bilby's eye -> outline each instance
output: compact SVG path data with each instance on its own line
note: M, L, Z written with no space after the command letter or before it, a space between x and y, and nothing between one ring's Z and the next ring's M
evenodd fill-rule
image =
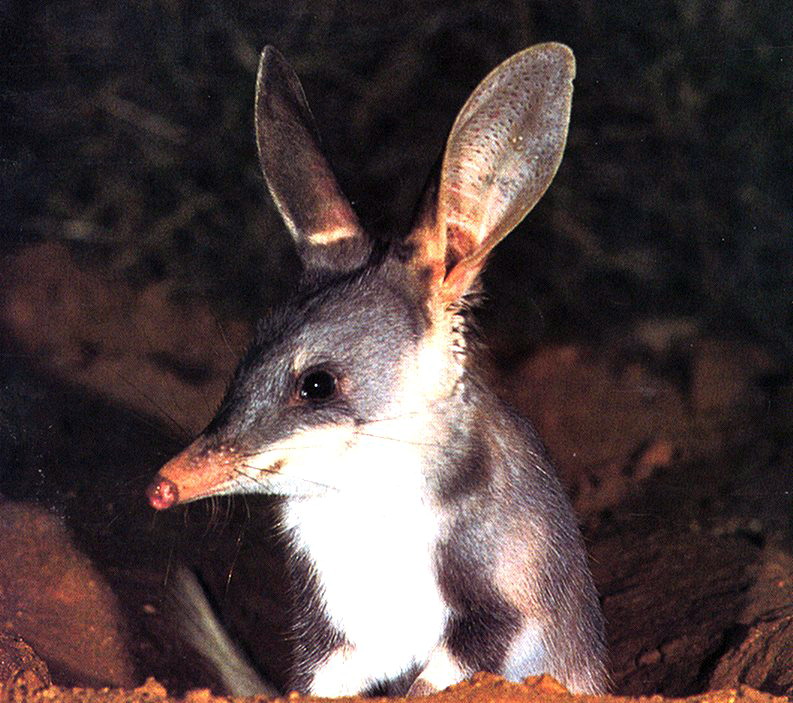
M299 379L297 388L299 399L306 401L322 401L327 400L334 396L337 386L337 379L333 374L325 370L314 370L305 374Z

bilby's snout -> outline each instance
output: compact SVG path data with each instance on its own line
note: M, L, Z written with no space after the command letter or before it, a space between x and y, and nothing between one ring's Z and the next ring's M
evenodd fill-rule
M239 481L244 471L239 458L234 450L230 448L207 449L200 438L169 461L162 467L145 491L150 505L157 510L165 510L174 506L224 492L232 485Z
M174 482L158 474L146 490L146 495L151 506L157 510L165 510L176 505L179 501L179 493L178 488Z

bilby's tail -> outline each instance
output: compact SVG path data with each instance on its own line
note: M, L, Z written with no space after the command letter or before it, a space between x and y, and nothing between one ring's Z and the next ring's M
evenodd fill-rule
M265 695L274 697L280 694L273 685L263 680L239 645L233 641L219 620L194 572L181 565L173 574L170 594L180 618L180 631L186 642L212 666L224 689L225 694L235 696Z

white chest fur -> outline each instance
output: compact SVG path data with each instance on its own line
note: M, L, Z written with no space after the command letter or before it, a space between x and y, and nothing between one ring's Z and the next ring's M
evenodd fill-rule
M328 471L335 473L334 489L320 496L289 500L285 513L285 527L291 528L295 546L304 550L313 562L322 592L327 616L351 645L355 656L347 657L348 681L371 682L396 676L415 663L423 663L442 635L448 613L436 582L433 555L439 528L437 515L427 499L418 446L382 438L382 433L377 437L366 437L344 455L344 466L328 466Z

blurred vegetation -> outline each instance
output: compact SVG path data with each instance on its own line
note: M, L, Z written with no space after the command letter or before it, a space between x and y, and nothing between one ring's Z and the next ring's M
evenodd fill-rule
M0 93L0 198L3 252L36 240L65 240L87 265L140 284L167 277L177 296L206 296L222 315L253 316L289 289L297 267L287 237L266 198L255 155L252 109L257 55L265 43L276 44L300 74L340 181L370 230L388 237L402 230L459 106L487 71L515 51L538 41L561 40L574 48L578 62L572 126L565 161L549 193L523 225L499 247L487 275L486 326L525 345L542 338L574 338L602 334L647 317L691 316L716 332L749 336L789 355L793 350L793 14L786 2L669 0L665 2L450 1L188 2L184 0L0 2L0 46L3 81Z

